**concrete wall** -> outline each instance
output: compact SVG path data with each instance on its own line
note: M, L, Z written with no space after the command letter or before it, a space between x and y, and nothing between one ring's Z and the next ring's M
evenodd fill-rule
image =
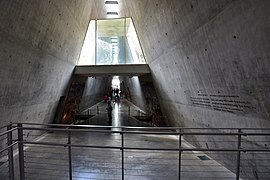
M99 102L103 100L104 96L106 93L107 88L110 87L111 83L111 78L103 77L90 77L86 79L86 84L84 92L80 106L80 108L82 111L87 109Z
M163 112L167 117L168 124L173 126L196 127L270 127L270 53L270 0L169 0L171 1L157 0L134 1L129 0L127 6L134 21L144 51L151 70ZM251 172L245 176L254 180L257 166L254 161L246 161L249 169L241 169L245 172ZM196 136L190 139L196 146L204 148L211 148L211 143L206 147L205 143L200 143ZM221 163L227 165L233 163L226 157L221 157L225 161ZM264 144L258 142L255 146L264 147ZM212 146L228 147L228 145L220 144ZM211 137L204 139L211 142ZM229 139L222 138L225 143Z
M157 91L163 112L167 117L168 124L175 126L198 127L270 127L270 102L269 97L270 81L270 19L270 0L136 0L125 0L125 7L133 19L143 49L152 72L155 87ZM90 15L98 17L98 13L104 13L104 5L98 4L94 6L95 11L91 12L93 1L81 0L44 0L40 1L28 0L0 0L0 63L1 67L0 76L1 80L0 89L0 125L10 122L48 122L52 119L60 96L65 94L66 88L79 54Z
M151 75L144 75L142 76L128 77L124 77L122 78L121 89L125 95L128 99L142 110L144 111L147 116L151 116L156 111L160 109L160 105L159 104L157 95L154 88L152 80ZM128 88L128 93L127 91Z
M0 64L1 68L0 75L1 82L0 87L0 125L10 122L50 122L54 116L54 112L58 103L60 96L65 94L66 88L79 54L88 23L92 7L90 1L84 0L79 1L73 0L44 0L40 1L28 0L0 0Z
M270 1L264 0L255 1L251 0L205 0L201 1L189 0L175 0L171 1L155 0L146 1L128 1L127 3L135 25L151 70L164 112L168 118L169 124L176 126L199 127L270 127L269 115L270 111L269 91L270 83L270 61L269 57L270 41L270 10ZM147 9L147 11L140 10Z
M121 92L122 90L127 99L133 103L137 106L142 110L145 112L147 111L146 101L140 80L138 76L134 77L123 77L123 81L121 83Z

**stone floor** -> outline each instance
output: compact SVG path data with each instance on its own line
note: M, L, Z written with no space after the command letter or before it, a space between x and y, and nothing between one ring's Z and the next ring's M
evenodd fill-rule
M146 122L140 121L133 117L134 116L144 116L145 112L140 109L130 102L125 100L120 103L118 103L112 102L113 110L112 116L113 116L112 126L116 127L117 126L134 126L138 127L151 126L151 124ZM106 126L109 125L107 116L106 111L106 103L102 102L100 102L94 106L89 109L89 111L86 110L82 113L87 115L89 113L90 115L94 115L96 116L92 117L89 121L81 122L85 124L96 125L102 125Z
M179 179L179 153L175 151L156 151L128 149L124 151L124 178L128 180L170 180ZM71 147L72 178L77 180L96 179L113 179L120 180L122 177L122 152L119 147L114 149L106 148ZM33 145L28 144L24 147L26 179L59 180L69 179L69 159L67 146L55 146ZM235 175L231 172L209 157L201 152L184 152L181 157L181 179L187 180L192 179L205 179L209 180L226 179L235 179ZM124 145L128 147L161 148L178 148L178 137L171 135L126 134L124 137ZM139 121L131 116L137 116L144 113L130 102L123 102L114 104L112 127L108 128L115 131L120 130L119 126L132 126L136 127L151 126L151 123ZM104 132L105 133L95 132L76 132L71 134L71 143L78 145L107 146L121 147L121 134L116 132L112 133ZM108 126L108 120L105 109L106 104L102 102L91 108L91 114L96 114L91 119L83 122L84 124L101 125ZM36 141L43 142L66 144L68 142L67 133L63 132L48 132L41 135L36 135ZM4 172L8 170L2 165L0 169L1 180L8 179ZM15 166L16 172L15 179L19 179L18 170L18 162ZM191 146L187 142L183 141L182 146ZM18 161L16 155L15 162Z

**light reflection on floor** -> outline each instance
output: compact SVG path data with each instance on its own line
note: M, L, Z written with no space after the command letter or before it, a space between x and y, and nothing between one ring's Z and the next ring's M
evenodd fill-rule
M136 180L157 180L178 179L178 164L179 152L155 151L150 151L128 150L124 150L124 159L125 179ZM79 180L90 179L121 179L121 149L79 148L72 148L72 163L73 179ZM55 147L45 148L44 146L34 147L29 145L26 149L36 153L25 153L26 169L28 173L28 179L56 179L61 180L67 179L68 175L68 164L67 147ZM198 155L206 155L200 152L194 153L190 152L182 153L182 177L188 177L183 179L189 179L201 177L209 177L208 180L224 179L235 179L234 174L212 159L205 161L199 160ZM126 147L164 148L174 148L179 147L178 136L169 135L152 135L126 134L124 137L125 141L124 143ZM121 133L116 133L111 134L105 133L94 133L90 134L84 133L74 133L72 136L72 143L84 145L109 146L121 147ZM112 130L120 131L119 126L147 126L147 124L140 122L129 115L129 109L127 103L115 103L113 113ZM98 104L99 113L88 123L93 123L101 125L107 125L108 118L106 111L106 103L102 102ZM67 138L66 134L62 134L50 133L42 141L65 143L67 142ZM131 107L131 114L138 115L138 109ZM183 141L182 145L186 147L191 145ZM46 160L43 163L40 159ZM36 164L30 164L31 161Z

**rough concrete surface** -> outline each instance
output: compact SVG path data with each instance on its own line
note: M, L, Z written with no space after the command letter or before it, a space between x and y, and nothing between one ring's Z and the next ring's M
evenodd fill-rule
M251 0L178 0L166 1L160 0L136 1L128 0L126 4L133 19L143 49L152 74L163 113L167 118L168 124L173 126L196 127L270 127L269 117L270 109L269 93L270 61L269 57L270 41L270 1L264 0L255 1ZM262 175L257 174L260 167L256 167L255 159L250 162L246 162L252 170L243 169L254 173L247 176L252 179ZM203 143L195 145L207 148ZM264 147L264 143L254 145ZM198 141L195 136L192 141Z
M163 112L167 118L167 123L172 126L201 127L269 127L270 102L269 97L270 83L270 17L270 0L128 0L120 4L127 10L121 10L121 16L132 16L143 50L152 73L154 84ZM0 75L1 79L0 90L0 125L5 124L10 121L37 122L49 122L53 116L60 96L64 95L80 51L90 17L102 19L106 13L103 1L93 0L69 0L65 1L57 0L44 0L40 1L28 0L0 0L0 62L1 68ZM89 87L96 84L89 83Z
M80 51L88 23L92 7L90 1L80 1L70 0L66 1L56 0L33 1L33 0L16 1L0 0L0 60L1 68L0 75L1 79L0 90L0 112L1 116L0 125L5 124L11 121L16 122L42 122L47 123L53 118L55 109L58 103L59 97L64 94Z
M270 18L269 8L270 2L265 0L256 1L248 0L243 1L239 0L219 1L214 0L194 1L164 1L160 0L152 1L141 2L127 1L128 6L132 17L153 76L163 110L167 114L169 123L176 126L221 127L270 127L269 118L269 80L270 74L269 53L270 45L269 32L270 26L269 22ZM148 9L143 12L139 9Z
M106 92L106 88L110 85L110 82L111 78L103 77L90 77L86 79L86 84L84 92L80 106L81 111L88 109L88 108L93 106L99 102L102 101L104 96Z

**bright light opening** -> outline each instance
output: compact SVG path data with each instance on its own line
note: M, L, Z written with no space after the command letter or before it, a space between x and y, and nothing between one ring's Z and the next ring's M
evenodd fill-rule
M118 4L118 1L105 1L105 4Z
M94 20L90 22L87 33L82 49L78 65L102 65L125 64L146 64L146 62L138 39L134 25L131 18L120 18L118 19Z
M120 91L120 81L119 76L114 76L112 80L112 89L119 89Z
M95 28L96 30L95 24L95 20L91 20L89 24L87 32L85 38L82 48L78 63L76 64L81 65L94 65L95 63Z
M107 1L105 2L107 14L108 19L109 18L114 18L118 17L119 7L118 1Z

